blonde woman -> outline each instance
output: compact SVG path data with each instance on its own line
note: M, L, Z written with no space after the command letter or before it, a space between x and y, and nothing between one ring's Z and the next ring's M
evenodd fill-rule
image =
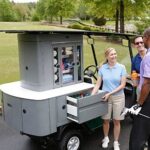
M119 144L118 139L119 141L120 129L120 120L122 120L125 118L122 116L120 116L121 112L125 105L125 98L123 89L124 89L126 82L126 74L127 76L126 70L124 65L118 63L117 60L117 54L115 49L113 48L107 48L105 52L106 63L103 64L100 68L98 74L98 79L96 84L93 90L92 91L92 95L94 95L98 91L100 86L103 80L102 90L105 91L109 92L103 97L104 101L108 101L108 112L106 115L102 116L103 120L104 120L103 125L104 138L102 141L102 146L103 148L107 148L109 143L109 136L108 138L110 122L111 117L113 117L114 131L114 150L120 150Z

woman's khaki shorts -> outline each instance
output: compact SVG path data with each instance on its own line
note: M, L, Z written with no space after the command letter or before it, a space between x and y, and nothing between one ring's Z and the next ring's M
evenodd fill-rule
M109 120L112 118L116 120L123 120L124 118L125 117L120 115L122 111L125 106L125 95L123 94L119 95L113 95L109 97L108 102L108 113L106 115L102 116L102 119Z

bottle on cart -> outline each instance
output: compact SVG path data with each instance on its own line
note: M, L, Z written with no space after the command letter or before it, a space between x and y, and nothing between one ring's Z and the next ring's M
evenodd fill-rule
M134 69L131 74L131 77L133 84L134 87L137 87L139 83L139 79L138 74Z
M83 98L84 96L84 94L82 93L80 93L80 98Z

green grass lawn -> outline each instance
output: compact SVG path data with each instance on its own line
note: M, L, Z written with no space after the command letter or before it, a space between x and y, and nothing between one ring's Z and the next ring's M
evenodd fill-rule
M47 24L48 25L44 25L44 23L34 22L0 22L0 30L4 30L2 29L8 30L6 29L10 30L8 29L13 30L22 30L20 29L27 30L48 30L53 29L58 30L62 29L62 30L66 29L65 30L67 29L62 27L51 26Z
M0 33L0 69L0 84L1 84L14 81L19 80L19 66L18 51L17 38L17 34ZM98 37L95 38L95 43L96 55L98 62L98 64L102 63L104 60L104 50L109 47L113 47L117 50L118 54L118 61L124 64L126 64L125 65L129 73L130 71L130 59L129 55L128 48L123 46L120 44L115 43L111 41L109 42L105 40ZM63 29L64 31L64 28L57 27L45 25L41 25L38 23L33 23L27 22L29 23L19 22L15 23L5 22L0 22L0 30L3 29L19 29L17 30L24 29L28 30L32 29L33 30L38 29L42 30L51 29L58 30ZM85 67L89 65L94 64L94 62L91 51L91 48L89 44L87 44L87 37L84 37L84 65Z
M16 34L12 34L0 33L0 64L0 84L8 82L14 81L19 79L19 75L18 58L17 41L17 36Z

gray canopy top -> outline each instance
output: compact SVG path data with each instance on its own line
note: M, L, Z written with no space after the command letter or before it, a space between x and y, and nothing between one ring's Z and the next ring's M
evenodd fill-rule
M11 33L16 33L31 34L80 34L89 36L91 35L108 36L115 35L128 37L131 36L135 36L135 34L122 33L106 32L91 31L77 30L0 30L0 32Z

